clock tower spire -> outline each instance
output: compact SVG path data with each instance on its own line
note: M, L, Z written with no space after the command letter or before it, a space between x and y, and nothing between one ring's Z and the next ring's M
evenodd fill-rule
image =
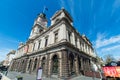
M31 39L38 35L39 34L40 34L46 30L47 28L47 21L46 14L42 12L43 13L40 13L37 17L34 22L33 27L31 31L31 33L29 37L29 39Z

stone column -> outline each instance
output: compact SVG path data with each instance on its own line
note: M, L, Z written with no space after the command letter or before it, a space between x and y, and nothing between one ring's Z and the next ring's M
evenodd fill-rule
M70 68L71 70L70 61L68 58L68 70L69 68L68 73L70 76L71 72Z
M40 65L39 67L40 57L37 57L37 65L36 70L40 67Z
M28 72L28 68L30 59L27 59L26 64L25 72L29 73Z
M79 75L79 71L78 60L78 56L75 56L75 69L76 75Z
M23 72L25 63L25 59L22 60L21 72Z
M69 37L68 33L69 33L67 29L66 31L66 35L67 41L71 42L69 41Z
M20 73L22 66L22 62L23 61L19 60L20 62L20 66L18 66L19 68L18 67Z
M17 69L20 63L17 61L16 62L16 63L14 67L14 71L15 70L19 71Z
M14 66L13 70L15 71L16 67L17 68L16 64L17 66L17 62L16 60Z
M81 70L83 70L83 64L84 66L83 62L83 58L81 56L80 60L81 64Z
M80 42L78 37L77 39L77 48L81 49L80 48Z
M52 65L52 61L53 60L49 59L49 63L48 74L49 78L51 75L51 71L52 67L51 63Z
M22 58L21 63L21 67L20 72L24 71L23 70L24 60Z
M23 72L26 72L27 64L27 59L25 59L24 65Z
M32 57L31 62L29 72L30 73L31 73L33 69L33 65L34 61Z
M81 50L84 51L84 45L85 44L81 43Z
M75 45L75 35L73 31L72 34L72 44Z
M39 67L41 67L41 56L39 56Z
M12 71L13 63L14 65L14 60L11 61L11 62L8 70L11 71Z
M62 36L60 37L58 37L58 41L62 40L63 42L66 41L67 41L67 36L66 25L64 24L60 25L62 26L60 29L59 34L58 32L58 36Z
M32 59L32 64L31 71L33 71L34 66L35 62L35 58Z
M16 68L16 72L17 70L19 73L20 69L20 66L21 62L17 60Z
M46 58L45 69L45 75L48 76L48 74L49 68L48 70L49 64L49 54L45 56L48 56Z
M60 76L62 78L68 78L69 77L68 72L69 68L68 70L68 55L67 50L63 50L62 53L62 64L59 66L62 67L62 72Z
M11 70L14 71L16 62L15 59L12 65Z

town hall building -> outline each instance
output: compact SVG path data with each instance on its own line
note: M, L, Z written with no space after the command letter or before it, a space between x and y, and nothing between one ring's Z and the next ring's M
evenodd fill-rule
M84 75L85 71L91 71L91 61L95 63L96 63L96 57L92 44L89 40L85 35L81 35L74 27L73 24L73 20L69 13L64 9L61 9L54 14L51 19L51 24L48 28L47 23L47 21L45 13L42 13L38 15L34 22L29 38L26 42L27 43L20 43L20 44L15 54L15 59L13 60L9 69L11 71L15 71L27 73L32 74L36 74L38 68L41 67L43 71L43 76L49 77L53 76L57 76L59 78L67 78L73 75L77 75L76 76L80 75Z

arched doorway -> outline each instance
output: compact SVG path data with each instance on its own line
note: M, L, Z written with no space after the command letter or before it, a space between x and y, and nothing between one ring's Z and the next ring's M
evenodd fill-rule
M70 75L74 75L75 73L75 68L74 65L75 67L74 62L74 56L71 52L69 55L69 73Z
M53 62L52 67L52 74L58 74L58 65L59 61L58 60L58 56L56 55L54 55L52 59L52 64Z
M43 71L43 74L45 74L45 65L46 59L47 58L43 57L41 62L41 66Z
M81 68L82 64L81 66L81 59L79 55L78 58L78 66L80 74L82 69Z
M28 71L30 71L31 66L31 62L32 62L30 59L28 67Z
M37 67L37 57L34 62L34 64L33 71L35 71Z

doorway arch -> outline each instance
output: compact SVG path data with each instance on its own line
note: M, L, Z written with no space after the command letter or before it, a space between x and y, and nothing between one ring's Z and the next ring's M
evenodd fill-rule
M58 56L56 55L55 54L52 58L52 73L54 74L58 74L58 69L59 65Z
M70 75L74 75L75 73L75 66L74 61L74 57L73 53L70 53L69 56L68 60L69 58L68 62L69 60L69 73Z

